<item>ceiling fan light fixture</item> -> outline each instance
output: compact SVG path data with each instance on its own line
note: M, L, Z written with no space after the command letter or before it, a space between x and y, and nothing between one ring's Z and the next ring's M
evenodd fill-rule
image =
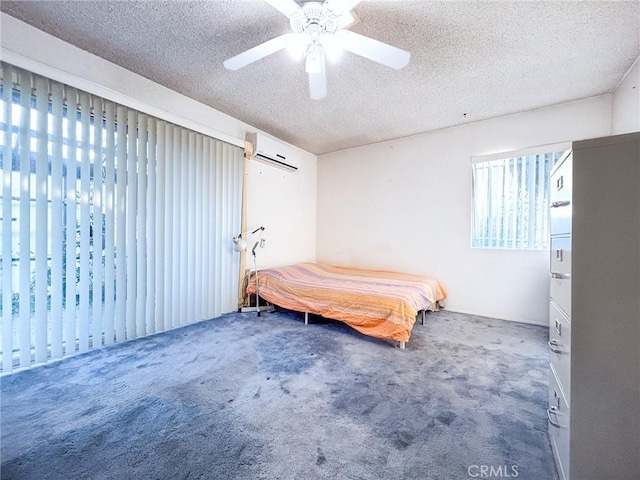
M297 61L302 60L305 56L307 52L308 44L308 36L302 32L297 34L292 34L288 37L286 49L289 54L291 58Z
M398 48L366 36L344 29L360 19L351 11L361 0L332 0L304 2L301 6L294 0L264 0L290 19L291 33L283 34L236 55L223 62L224 67L230 70L237 70L259 60L282 50L287 49L292 57L299 59L305 57L305 70L308 76L310 99L319 100L325 97L327 92L326 60L336 61L344 50L397 70L407 65L410 59L410 52Z
M305 65L305 69L306 73L311 74L318 74L322 73L323 68L323 58L324 54L323 50L321 46L317 44L312 44L309 48L306 59Z

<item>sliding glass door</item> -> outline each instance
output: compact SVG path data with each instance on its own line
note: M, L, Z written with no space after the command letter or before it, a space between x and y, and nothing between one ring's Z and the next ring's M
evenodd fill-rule
M229 239L240 230L243 151L237 147L2 63L0 85L0 173L2 177L0 219L0 322L2 372L58 358L117 341L139 337L219 315L236 309L238 261Z

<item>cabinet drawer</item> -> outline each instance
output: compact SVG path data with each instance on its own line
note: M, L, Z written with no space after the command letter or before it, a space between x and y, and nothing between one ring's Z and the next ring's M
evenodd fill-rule
M566 480L570 479L569 464L570 414L570 408L564 397L562 390L560 389L558 380L552 367L550 375L549 390L549 407L547 411L549 436L559 475L561 479Z
M550 181L550 235L571 234L572 192L572 154L562 162L562 163L552 174Z
M550 264L552 273L559 273L565 275L571 275L571 237L552 237L551 239Z
M552 272L550 280L550 297L556 304L566 315L567 317L571 318L571 277L557 272Z
M566 234L570 234L572 230L571 227L572 207L570 203L563 206L555 207L550 208L550 235ZM568 199L567 202L571 202Z
M571 341L571 324L569 320L553 301L550 301L549 323L549 354L550 362L556 373L566 398L570 404L570 363Z

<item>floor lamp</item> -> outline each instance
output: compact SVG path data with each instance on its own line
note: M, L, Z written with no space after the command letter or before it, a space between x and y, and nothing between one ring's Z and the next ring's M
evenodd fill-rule
M256 289L256 306L257 316L261 316L261 312L259 304L259 293L258 274L256 254L256 250L258 246L263 249L265 241L262 237L262 233L266 228L262 226L250 232L248 231L240 233L237 237L233 237L234 249L239 252L243 252L247 250L248 243L246 239L253 235L259 233L260 236L254 245L251 252L253 256L254 262Z

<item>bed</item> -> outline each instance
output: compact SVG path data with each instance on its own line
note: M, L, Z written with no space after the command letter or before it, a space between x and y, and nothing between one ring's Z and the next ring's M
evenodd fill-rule
M441 309L447 294L441 284L431 277L384 271L365 270L341 267L318 263L303 263L281 267L260 269L257 276L253 274L247 284L246 294L253 295L258 291L259 297L276 306L305 313L305 323L309 313L344 322L365 335L397 341L402 349L409 339L417 314L428 310L433 311Z

